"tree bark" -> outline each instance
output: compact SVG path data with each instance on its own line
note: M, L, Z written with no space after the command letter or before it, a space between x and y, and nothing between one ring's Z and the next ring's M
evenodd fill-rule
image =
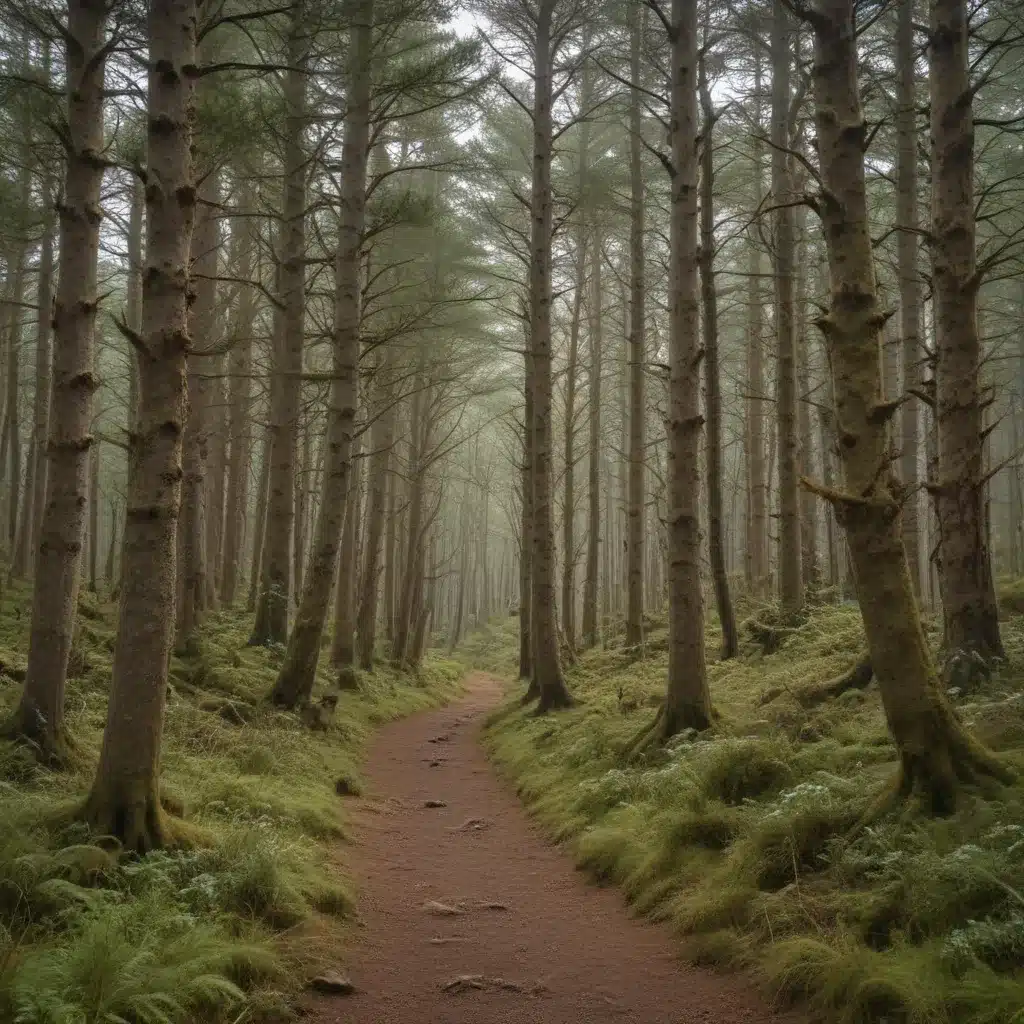
M243 540L248 504L248 481L252 448L251 383L253 364L253 332L256 314L255 292L252 287L242 284L232 327L232 345L229 358L228 433L230 446L227 468L226 514L223 544L223 569L221 595L223 603L229 607L235 603L242 569ZM233 234L236 250L233 262L237 275L244 281L251 280L256 272L256 241L253 219L253 197L249 188L243 194L240 211Z
M641 653L643 641L643 599L646 430L645 370L646 296L644 240L645 230L645 198L643 169L642 100L639 85L642 73L641 54L646 20L643 7L636 4L631 20L631 75L634 86L630 91L630 281L628 352L629 364L629 422L626 569L627 595L626 628L625 644L635 656Z
M358 397L362 272L361 252L366 220L366 182L370 135L374 1L355 0L350 24L349 77L342 152L341 197L335 277L334 325L332 335L332 378L327 418L322 497L301 601L283 663L270 698L278 705L293 707L311 695L329 605L334 588L341 529L352 466L353 443Z
M772 194L777 207L774 213L774 240L775 317L778 358L777 417L779 472L779 592L783 614L790 616L800 611L804 601L801 559L799 477L799 448L797 422L797 365L794 294L795 234L792 201L793 189L790 148L790 72L792 60L792 27L785 0L773 0L772 40L773 79L772 86Z
M831 271L831 308L820 322L828 346L835 379L836 420L844 478L842 490L828 493L847 536L872 667L879 682L883 705L902 763L897 793L905 797L918 792L935 812L951 810L960 783L985 774L1007 779L1007 770L964 729L943 695L922 629L909 572L900 519L902 488L891 472L888 420L896 410L882 399L880 329L885 320L877 295L868 215L863 157L867 133L857 82L858 55L854 25L854 0L820 0L811 15L815 38L814 97L821 170L825 192L820 204Z
M53 295L55 210L50 177L44 173L42 185L45 211L39 265L37 301L35 371L35 392L33 404L33 430L28 452L18 541L11 574L16 578L24 578L28 573L30 560L34 559L40 533L40 523L45 509L47 470L47 458L50 406L52 346L51 341L51 323L53 316Z
M357 586L360 581L359 564L362 500L361 475L361 462L355 450L346 503L346 508L338 559L334 622L330 659L332 667L338 670L338 684L348 688L354 685L355 679L352 669L356 659L357 635Z
M533 629L532 671L538 693L540 712L570 705L573 701L563 678L557 639L554 576L554 546L552 506L552 422L551 317L552 290L551 269L551 242L553 231L552 193L551 189L553 73L552 21L556 0L539 0L534 28L533 174L531 199L530 326L532 358L534 443L532 469L533 507L532 609Z
M914 0L901 0L897 15L896 52L897 76L897 224L900 229L896 238L899 277L903 404L901 412L901 435L900 472L907 494L903 509L903 535L915 594L920 596L922 579L919 482L920 425L918 400L909 394L910 389L921 385L922 353L920 338L921 303L921 283L918 262L918 140L914 24Z
M977 295L980 284L975 255L974 138L972 91L969 68L967 0L931 0L929 77L931 101L932 171L932 218L931 243L936 342L936 406L938 426L938 477L931 488L936 497L940 536L940 577L946 648L976 652L986 659L1003 656L983 511L984 444L980 370L982 350L977 321Z
M562 546L562 631L570 652L575 649L576 625L576 609L575 464L576 396L580 329L582 318L582 298L586 268L586 225L581 223L578 230L573 304L570 323L568 356L566 370L566 394L565 399ZM580 158L584 161L585 143L581 143ZM581 191L582 195L584 172L581 168ZM481 563L486 574L486 560L482 558Z
M199 189L199 202L192 239L191 273L196 278L192 288L194 299L190 312L190 340L195 343L188 359L188 387L189 403L184 448L181 514L178 523L178 600L176 634L176 646L186 647L208 606L208 574L210 567L207 557L207 473L211 434L211 382L209 378L209 358L200 354L214 345L217 317L216 277L219 233L216 211L218 192L215 175L210 173Z
M537 695L533 680L533 595L532 574L534 521L533 516L533 453L535 441L533 388L534 376L529 336L524 351L524 418L522 459L520 485L521 491L520 567L519 648L519 678L531 680L527 696L533 697ZM468 543L468 531L463 543Z
M727 659L736 656L740 648L725 562L722 469L722 421L718 316L715 268L716 257L714 184L715 176L713 141L716 117L706 72L706 55L699 58L698 84L703 123L701 137L700 270L705 382L705 402L707 417L706 467L708 493L709 553L718 614L722 632L721 657Z
M698 134L697 99L698 26L696 5L689 0L673 0L670 103L672 168L670 219L669 309L668 466L667 510L669 578L668 690L660 731L667 738L685 728L706 729L711 723L712 711L707 679L704 639L704 613L701 583L700 490L700 446L703 421L700 411L700 367L698 278L698 168L694 142Z
M747 355L747 467L749 508L746 563L748 583L754 596L763 597L768 591L770 574L768 538L768 490L765 460L765 432L766 426L765 399L763 290L762 283L763 262L756 227L752 226L748 234L747 286L748 320ZM763 201L763 145L756 134L752 142L753 204L759 210ZM758 132L761 125L761 68L760 55L755 53L754 84L754 123Z
M600 232L595 232L591 274L590 343L589 418L588 511L588 537L583 606L582 631L584 646L595 647L599 638L598 615L598 585L601 533L600 499L602 354L602 238Z
M365 671L372 671L377 635L382 545L387 514L387 482L395 429L395 395L389 378L390 370L386 361L378 363L376 371L376 390L379 397L377 418L373 426L368 476L368 499L366 541L359 590L360 598L357 625L357 651L359 666Z
M66 44L67 108L66 162L63 198L59 206L59 244L58 277L53 313L53 363L52 402L48 430L45 504L40 510L39 542L35 551L34 586L26 681L14 722L15 731L31 741L45 759L60 760L65 754L64 698L68 662L76 619L85 518L89 454L94 441L91 434L93 397L97 384L94 374L94 338L97 303L97 263L100 231L104 141L103 106L107 4L93 0L69 0Z
M196 9L194 0L151 0L148 16L149 73L148 78L147 254L143 282L142 330L133 339L140 353L140 415L128 486L128 504L123 551L123 581L106 726L95 780L85 808L85 816L97 834L116 836L128 851L143 853L166 842L167 832L159 801L160 754L168 664L175 622L176 525L181 499L182 447L187 396L189 258L196 200L191 153L191 116L196 56Z
M284 85L285 121L285 160L278 274L278 300L282 308L275 318L275 344L271 374L269 475L260 586L255 623L250 645L282 644L287 640L292 583L292 561L295 520L295 481L304 343L305 299L305 235L307 160L306 152L308 35L304 0L292 4L287 56L289 66Z

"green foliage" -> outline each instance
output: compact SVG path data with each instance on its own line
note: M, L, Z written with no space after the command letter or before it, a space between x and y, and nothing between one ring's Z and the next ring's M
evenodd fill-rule
M997 792L969 793L953 817L932 821L908 813L858 825L873 796L891 782L897 763L875 686L805 709L797 698L801 689L838 676L861 656L864 640L857 608L819 607L770 656L750 642L737 659L709 664L711 691L720 718L708 734L683 736L638 761L623 758L630 740L652 718L665 684L664 628L652 627L644 660L633 660L613 642L584 654L568 674L577 707L542 719L513 703L492 716L486 736L493 758L552 837L570 841L580 867L621 887L638 910L672 921L694 961L755 968L781 1002L806 1002L825 1019L853 1024L882 1021L928 1024L1024 1024L1024 783ZM959 711L971 727L1012 761L1024 756L1024 622L1011 618L1003 627L1009 659ZM514 671L518 639L515 619L470 638L463 656ZM719 647L714 629L708 633L709 656Z
M264 700L275 678L281 652L246 647L250 624L229 614L211 615L188 656L172 658L163 758L163 804L187 817L173 822L173 832L190 840L170 849L131 859L75 819L90 782L104 722L113 635L111 610L85 594L76 642L81 669L69 683L69 721L77 758L65 772L42 771L27 751L0 740L0 1021L35 1024L199 1024L205 1020L286 1021L290 997L314 964L336 946L337 921L352 915L353 892L331 872L329 847L344 832L337 780L346 779L346 792L358 792L361 755L375 725L436 703L456 693L463 670L455 664L430 659L416 678L383 667L359 679L359 691L340 694L335 725L325 734L311 734L294 715L274 709ZM16 666L27 637L26 592L15 584L0 599L0 665ZM20 691L14 675L1 672L0 719L12 709ZM225 715L218 710L229 703L243 712ZM332 685L325 670L317 685Z

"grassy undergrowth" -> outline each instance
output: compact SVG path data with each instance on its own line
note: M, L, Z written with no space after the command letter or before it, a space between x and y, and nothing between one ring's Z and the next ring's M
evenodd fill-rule
M893 775L897 766L874 685L808 709L796 698L801 687L833 678L854 664L864 647L859 612L853 605L822 607L772 656L749 643L737 660L709 665L710 685L720 720L707 736L687 735L637 763L626 763L619 752L656 711L666 681L665 631L653 624L645 659L633 662L615 645L589 652L567 673L578 707L540 718L512 703L493 716L487 735L494 761L553 837L570 845L580 866L602 881L619 885L639 912L670 921L684 938L688 955L698 962L746 967L759 973L780 1003L798 1002L843 1024L1022 1024L1024 1020L1024 784L968 797L954 817L935 821L907 811L853 832L865 804ZM1024 618L1004 622L1008 661L978 691L955 697L963 719L1024 773ZM511 619L471 638L463 656L512 677L517 656L516 622ZM714 629L708 636L709 655L719 649Z
M68 696L69 724L77 744L76 766L62 773L40 769L25 750L0 741L0 1021L21 1024L240 1024L289 1020L294 996L305 979L335 958L344 918L353 910L353 895L336 850L344 829L339 789L358 793L360 757L375 725L447 699L457 691L462 669L450 662L430 660L417 678L382 667L359 677L359 692L341 693L334 723L327 733L309 733L294 715L272 709L264 702L283 652L245 647L250 623L229 613L211 615L190 658L172 660L163 761L164 806L183 817L188 846L139 858L125 858L100 837L92 836L68 813L87 793L104 723L113 639L113 609L101 607L88 594L83 599ZM19 697L26 647L28 593L14 587L0 600L0 721ZM317 687L329 688L329 673L324 671Z

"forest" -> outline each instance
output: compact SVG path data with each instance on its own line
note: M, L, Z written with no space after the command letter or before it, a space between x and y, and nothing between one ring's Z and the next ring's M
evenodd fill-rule
M511 854L512 839L622 893L630 912L608 918L630 979L647 947L628 916L661 921L684 974L651 989L667 1024L684 1018L672 984L708 993L701 1021L815 1019L851 1024L1024 1024L1024 6L1007 0L0 0L0 1024L281 1024L307 1014L319 1023L660 1020L622 996L625 1016L594 1016L580 991L477 973L441 926L464 925L475 949L490 934L472 915L509 911L508 946L484 949L510 976L569 921L517 914L491 891L457 899L435 877L475 879L468 846L526 900L540 897ZM380 901L394 898L409 936L432 914L430 1002L389 960ZM378 1005L359 974L406 993ZM392 847L366 830L373 813L390 821ZM585 950L579 963L599 977L609 966Z

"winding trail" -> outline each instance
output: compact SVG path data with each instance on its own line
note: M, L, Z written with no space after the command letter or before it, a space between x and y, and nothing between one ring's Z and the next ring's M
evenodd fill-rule
M384 726L374 742L367 770L370 797L358 803L353 816L355 867L359 880L362 927L356 930L344 965L358 991L350 997L321 997L312 1009L318 1024L767 1024L780 1021L742 978L718 975L682 964L669 931L631 918L619 892L589 885L565 855L542 840L516 798L494 775L477 740L483 717L502 700L499 683L479 673L469 678L466 697L448 707ZM427 808L426 801L443 801L446 806ZM441 986L462 976L452 991Z

